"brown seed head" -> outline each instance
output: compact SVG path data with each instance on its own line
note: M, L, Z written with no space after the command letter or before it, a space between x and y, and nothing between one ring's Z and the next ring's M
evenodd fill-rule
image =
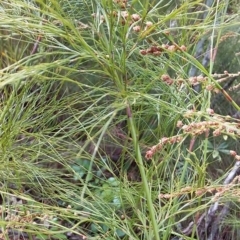
M113 11L112 14L112 16L117 17L118 15L117 11Z
M147 21L146 24L146 29L148 29L153 26L153 23L151 21Z
M176 138L176 142L180 143L178 142L182 141L183 137L181 136L177 136Z
M215 129L217 130L213 131L213 136L217 136L221 135L221 129Z
M141 50L139 51L141 55L146 55L147 53L147 51L145 50Z
M205 79L202 75L198 75L200 76L197 76L197 80L198 82L202 82L206 80Z
M196 196L199 196L207 192L206 191L205 189L199 189L195 191Z
M175 52L177 49L175 45L170 45L168 48L169 51L171 52Z
M210 84L206 86L206 90L210 91L214 90L215 86L214 88L214 85Z
M167 80L171 79L169 75L165 74L164 73L161 77L161 78L163 81L167 81Z
M188 186L183 188L179 191L182 192L188 192L192 191L192 187L190 186Z
M122 9L126 9L126 5L127 7L126 3L122 2L120 5L120 6Z
M190 127L192 126L187 125L183 125L182 128L183 131L186 132L190 132L192 128Z
M165 137L161 138L160 142L163 144L165 144L169 142L169 138Z
M153 53L152 50L152 48L149 48L145 51L148 53Z
M197 78L195 75L194 77L190 77L189 80L190 84L194 85L194 84L198 83Z
M146 152L145 157L147 160L151 159L152 158L154 153L150 150Z
M187 49L185 45L182 45L180 48L181 51L186 51Z
M132 14L131 17L131 19L135 22L141 19L139 15L137 14Z
M121 11L121 16L126 19L128 18L129 14L127 11Z
M137 25L133 27L133 31L136 32L140 32L141 28L139 25Z
M206 109L206 111L209 115L213 115L214 114L214 110L210 108Z
M171 137L169 141L172 145L173 144L177 142L177 137L173 136L175 137Z
M183 116L187 118L189 118L193 116L195 112L193 111L195 110L188 110Z
M151 52L153 53L157 51L160 51L161 50L159 46L154 45L152 46L151 47Z
M164 49L168 49L169 47L169 45L167 44L162 44L162 48Z

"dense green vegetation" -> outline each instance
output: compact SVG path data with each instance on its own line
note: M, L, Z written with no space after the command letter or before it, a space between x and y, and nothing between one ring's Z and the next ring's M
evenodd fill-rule
M98 0L1 0L0 5L0 170L1 197L0 239L142 239L146 240L189 239L238 239L239 217L239 178L240 148L239 66L240 54L239 1L197 1Z

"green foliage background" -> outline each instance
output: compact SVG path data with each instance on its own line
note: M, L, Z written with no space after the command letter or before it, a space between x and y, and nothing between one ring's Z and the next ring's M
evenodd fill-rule
M130 21L130 14L139 14L141 19L132 25L122 23L122 10L118 4L111 0L93 1L72 1L40 0L32 1L5 0L0 2L0 86L1 90L0 115L0 151L1 213L1 233L4 239L10 239L9 232L17 229L19 236L26 234L31 240L35 235L40 239L67 239L67 234L81 238L96 239L169 239L175 235L184 236L180 229L188 224L198 212L202 212L211 205L211 196L183 196L176 198L159 200L159 193L173 194L180 191L183 187L192 186L192 191L209 185L214 186L222 183L226 168L230 168L233 160L220 161L226 157L220 150L239 149L237 140L228 140L224 147L216 148L223 141L222 137L216 140L211 135L207 140L200 137L192 153L188 152L190 138L186 135L180 143L167 146L150 161L146 161L145 157L146 150L159 142L162 137L171 137L179 133L176 125L178 120L184 120L184 113L194 107L201 112L193 121L199 122L207 117L206 109L210 107L212 94L204 89L197 94L187 80L190 66L195 65L200 72L209 77L209 83L214 82L210 75L216 71L221 74L224 70L235 71L239 68L239 55L233 56L239 52L239 24L234 2L213 4L205 19L201 18L204 8L204 1L129 1L129 16L124 21ZM206 68L194 57L197 42L203 37L208 38L211 45L219 48L219 54L215 62L210 62ZM169 44L186 45L187 52L166 52L159 56L149 55L141 55L140 51L148 48L153 45ZM164 74L183 79L183 88L171 87L160 79ZM234 214L228 219L234 219L232 236L237 233L233 229L240 223ZM231 31L236 35L221 42L220 38ZM216 173L212 170L216 167L216 150L219 154L220 158ZM154 24L144 32L146 21L150 21ZM134 32L133 27L138 24L141 28L141 33ZM226 195L224 201L236 197ZM237 47L229 49L232 41ZM194 239L194 233L187 239ZM230 8L232 13L225 14ZM226 113L220 108L220 114Z

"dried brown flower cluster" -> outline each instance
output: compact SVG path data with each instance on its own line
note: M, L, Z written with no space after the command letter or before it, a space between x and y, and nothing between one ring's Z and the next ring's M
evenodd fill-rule
M169 75L165 74L163 76L162 74L161 80L166 83L166 84L171 85L175 82L174 81Z
M153 146L147 151L145 156L147 160L151 159L155 153L163 149L166 144L171 144L182 141L184 135L190 135L194 137L198 136L205 133L205 136L208 136L210 131L212 131L213 136L226 135L236 136L240 136L240 122L229 122L232 118L228 116L224 117L218 115L214 113L213 109L208 108L206 112L209 116L207 117L211 120L206 121L196 122L192 122L189 124L185 124L181 121L177 121L177 127L181 129L184 132L180 135L176 135L172 137L168 138L165 137L160 140L158 144ZM183 114L184 118L193 118L197 116L201 116L205 113L198 111L190 110ZM229 153L236 158L235 159L240 162L240 156L233 151ZM170 81L169 79L166 80Z
M120 17L120 21L121 25L125 25L128 24L130 26L141 19L140 15L135 13L133 14L128 14L130 13L126 10L121 11L119 10L115 10L110 13L109 16L112 16L119 20ZM133 29L135 32L139 32L141 28L139 27L141 26L134 26ZM101 22L103 22L103 24L106 20L104 16L102 14L100 17ZM92 17L96 18L97 14L93 12Z
M193 193L196 195L194 196L200 196L208 192L211 193L216 192L214 191L219 191L223 188L221 187L218 188L210 186L209 187L199 188L195 189L195 188L191 186L189 186L182 188L179 192L175 192L171 194L167 193L168 194L164 194L160 193L159 195L159 199L169 199L175 197L179 197L186 194Z
M202 75L191 77L190 78L185 80L181 78L173 79L167 74L163 74L161 77L161 80L167 84L169 85L176 84L178 86L182 85L184 82L188 83L193 86L203 83L207 83L208 79L207 77L203 77ZM210 89L208 89L210 85L205 87L209 90L211 90L215 89L214 85L210 87L212 88Z
M141 19L140 15L135 13L131 14L129 12L127 9L128 6L127 1L128 0L114 0L115 6L115 10L114 10L108 14L109 17L113 17L118 20L120 19L120 23L121 25L125 25L127 24L130 26ZM133 29L133 31L138 32L141 30L140 26L134 26ZM107 17L102 15L100 17L101 22L103 23L106 21L105 17ZM98 14L94 13L91 15L95 18L97 15ZM146 24L147 26L147 23Z
M236 176L229 184L222 186L208 186L201 188L199 188L195 189L195 188L191 186L187 186L181 189L180 190L180 191L169 194L169 193L164 194L160 193L158 197L160 198L158 199L168 199L176 197L179 197L183 195L191 193L191 194L195 194L197 197L207 193L212 193L214 194L212 199L214 202L218 201L220 197L224 195L226 193L231 193L231 196L237 196L239 199L239 195L240 193L238 189L236 189L236 183L239 183L240 181L240 176Z
M155 153L163 149L164 146L168 144L172 144L180 142L182 139L182 137L178 135L177 136L169 137L170 138L165 137L160 140L158 144L153 146L146 152L145 156L147 160L151 159Z
M114 0L115 3L121 8L125 9L127 6L127 0Z
M192 136L196 136L200 135L204 133L209 133L210 130L213 130L213 136L226 135L236 135L240 136L240 124L235 122L230 122L225 119L222 117L214 114L214 111L211 109L207 109L206 111L209 115L213 115L210 121L193 122L189 124L183 124L182 121L178 121L177 126L178 127L183 130L184 133L191 134ZM192 110L191 110L185 113L183 117L190 118L196 114L203 114L200 112L196 112Z
M163 45L159 46L154 45L147 49L140 50L140 54L142 55L146 55L148 54L152 55L157 56L161 55L163 52L170 52L181 51L185 51L187 50L186 46L182 45L182 46L175 45L161 44Z
M236 122L230 122L229 120L233 119L229 116L225 116L225 117L218 115L214 113L214 110L209 108L206 111L211 117L209 121L204 121L196 123L191 123L187 125L185 125L180 121L178 121L177 126L182 129L185 133L189 133L196 136L209 131L210 129L213 130L213 136L218 136L224 134L235 135L240 136L240 123ZM191 118L198 115L203 115L203 112L191 110L188 110L183 116L186 118Z
M167 84L170 85L175 84L178 86L185 82L192 86L195 86L201 84L205 89L209 91L213 91L217 93L222 90L217 87L215 83L210 83L209 85L209 78L207 77L202 76L202 75L190 77L189 79L181 79L183 78L172 79L169 75L165 74L160 78ZM240 72L236 73L229 73L226 71L225 70L223 74L215 74L211 75L216 81L219 84L232 78L240 76ZM236 89L240 86L235 86L229 89L230 90ZM181 50L184 51L184 46L180 46ZM142 54L146 52L147 51L143 52L139 52Z
M153 25L154 24L150 21L147 21L145 24L144 28L140 28L142 27L139 25L137 25L133 27L133 31L137 33L141 32L143 29L143 32L149 30Z
M118 12L115 11L111 14L115 17L118 17L118 14L120 14L121 20L121 24L123 25L128 24L130 26L134 23L140 20L141 19L140 15L136 14L132 14L130 15L128 11L124 10L126 11L122 11Z
M220 42L222 42L228 39L229 38L236 38L238 36L236 32L230 31L229 32L222 36L221 35Z

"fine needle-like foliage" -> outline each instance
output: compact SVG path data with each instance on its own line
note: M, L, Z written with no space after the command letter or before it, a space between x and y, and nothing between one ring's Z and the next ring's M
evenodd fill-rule
M189 239L237 239L237 229L240 223L238 214L239 184L238 174L240 123L238 116L240 110L237 94L239 90L239 72L228 73L235 68L227 69L218 54L220 47L230 39L237 44L229 57L239 69L239 22L237 2L221 1L208 1L84 0L2 0L0 4L0 201L0 239L142 239L146 240ZM229 104L228 114L218 103L219 95Z

